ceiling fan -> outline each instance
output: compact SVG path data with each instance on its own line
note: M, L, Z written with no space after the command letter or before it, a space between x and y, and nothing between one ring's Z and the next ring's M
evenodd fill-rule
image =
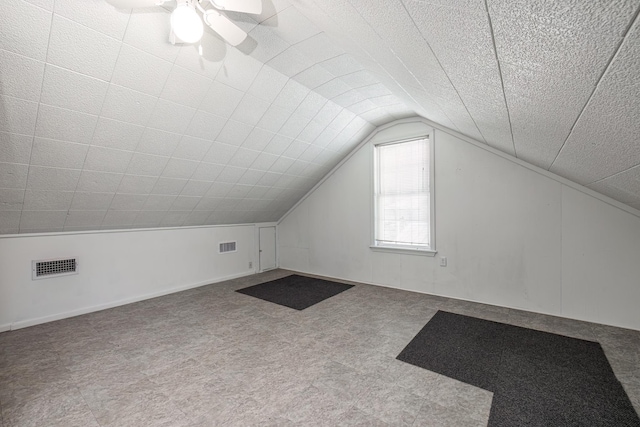
M203 35L203 22L209 26L232 46L236 46L245 40L247 33L235 24L221 12L230 11L254 14L260 14L262 10L262 0L177 0L177 5L170 16L171 30L170 39L171 43L197 43ZM163 4L166 0L105 0L110 4L119 9L125 9L151 7ZM206 9L201 3L209 3L213 8ZM198 15L198 11L202 14L202 18Z

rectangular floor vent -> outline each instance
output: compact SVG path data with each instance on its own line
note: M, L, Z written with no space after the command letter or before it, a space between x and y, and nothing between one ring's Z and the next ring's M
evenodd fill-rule
M74 274L78 273L77 269L78 265L76 258L68 258L64 259L40 260L32 261L32 280Z
M224 242L219 244L219 252L222 253L231 252L235 252L236 250L236 242L234 241L232 242Z

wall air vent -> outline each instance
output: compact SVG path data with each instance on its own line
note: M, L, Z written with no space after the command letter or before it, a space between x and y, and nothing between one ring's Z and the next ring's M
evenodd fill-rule
M236 251L236 242L234 241L232 242L224 242L219 244L219 253L234 252Z
M66 258L64 259L40 260L32 260L32 280L75 274L78 274L78 267L77 258Z

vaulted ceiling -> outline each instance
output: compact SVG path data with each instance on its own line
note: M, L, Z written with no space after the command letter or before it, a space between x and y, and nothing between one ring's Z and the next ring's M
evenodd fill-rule
M0 234L50 231L240 223L277 220L376 126L398 118L419 114L498 149L640 209L640 26L637 22L640 0L589 1L585 0L431 0L264 0L262 15L227 14L250 35L237 49L228 45L208 29L202 41L202 56L195 45L174 46L168 43L170 5L136 10L116 10L102 0L0 0L3 12L0 16Z

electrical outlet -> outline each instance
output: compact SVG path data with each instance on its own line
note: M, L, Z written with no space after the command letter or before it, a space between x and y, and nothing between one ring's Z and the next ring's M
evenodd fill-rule
M447 258L445 257L440 257L440 266L442 267L446 267L447 265Z
M249 263L249 269L252 269L252 264L254 263L250 262Z

